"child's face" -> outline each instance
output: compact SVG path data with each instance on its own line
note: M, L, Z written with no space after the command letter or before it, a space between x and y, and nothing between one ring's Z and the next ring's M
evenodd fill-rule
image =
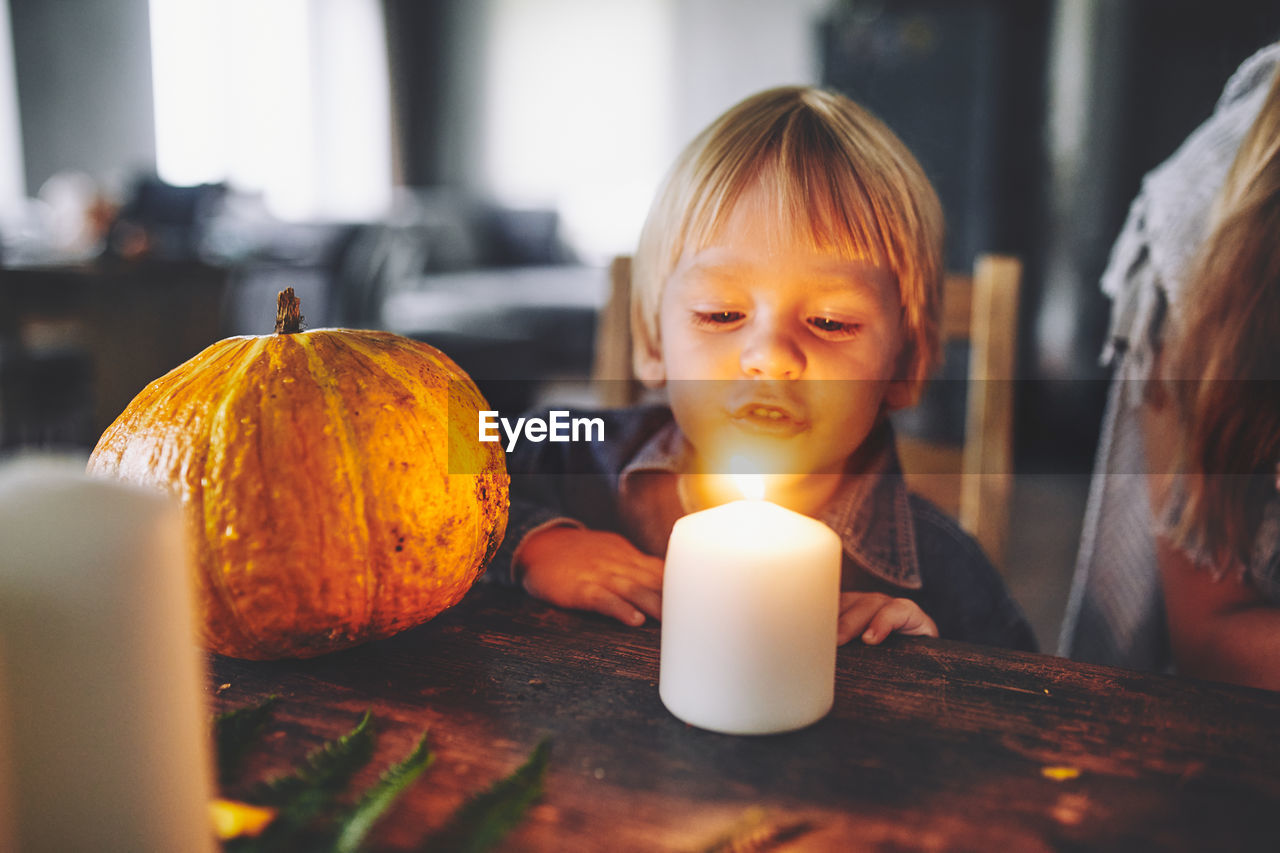
M848 457L862 444L887 404L891 409L907 399L905 384L893 379L903 340L900 324L901 311L895 278L886 269L813 246L806 237L779 233L768 195L757 187L743 196L710 246L682 256L664 290L659 315L661 354L656 366L668 381L668 394L677 422L693 446L703 471L723 471L731 455L745 455L758 470L794 474L839 473Z

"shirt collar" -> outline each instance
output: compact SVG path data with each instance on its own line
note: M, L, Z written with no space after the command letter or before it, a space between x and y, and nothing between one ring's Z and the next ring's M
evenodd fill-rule
M919 589L922 585L915 545L916 540L908 493L897 455L892 427L885 421L876 427L855 456L837 492L817 516L840 536L845 555L862 570L883 581L903 589ZM636 475L644 473L679 473L688 469L692 460L692 447L672 419L645 442L619 475L619 492L625 497L634 489Z

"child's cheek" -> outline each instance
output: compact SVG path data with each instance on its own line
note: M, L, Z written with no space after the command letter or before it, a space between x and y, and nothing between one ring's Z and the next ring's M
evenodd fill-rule
M719 380L739 378L738 363L731 348L721 339L727 336L704 334L696 337L688 336L673 342L668 349L667 363L669 377L684 380Z
M714 421L712 404L700 390L702 383L688 380L683 380L668 384L668 398L678 427L700 457L706 454L715 443L716 426Z

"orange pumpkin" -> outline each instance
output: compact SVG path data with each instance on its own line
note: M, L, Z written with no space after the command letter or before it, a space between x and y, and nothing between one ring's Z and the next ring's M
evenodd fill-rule
M301 332L297 300L290 289L281 293L276 335L233 337L215 344L146 387L101 437L89 461L88 471L166 490L182 500L192 547L207 646L219 654L250 659L314 656L387 636L424 622L462 599L500 543L507 521L509 481L500 444L478 442L478 411L489 408L465 372L435 347L385 332L324 329Z

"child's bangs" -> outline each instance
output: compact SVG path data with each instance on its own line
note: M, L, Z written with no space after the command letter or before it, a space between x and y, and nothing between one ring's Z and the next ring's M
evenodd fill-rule
M870 262L880 266L888 266L891 255L876 209L851 170L825 168L821 165L824 154L805 154L801 150L788 159L785 147L762 172L760 178L777 208L778 238L808 241L813 248L827 252L834 252L845 258Z
M727 158L722 168L708 175L701 195L702 203L694 206L685 233L685 249L699 250L711 243L743 194L758 182L774 206L773 228L767 239L778 244L803 240L816 249L890 268L893 257L884 221L875 204L852 166L846 166L850 156L822 129L792 116L785 126L756 149L736 158Z

